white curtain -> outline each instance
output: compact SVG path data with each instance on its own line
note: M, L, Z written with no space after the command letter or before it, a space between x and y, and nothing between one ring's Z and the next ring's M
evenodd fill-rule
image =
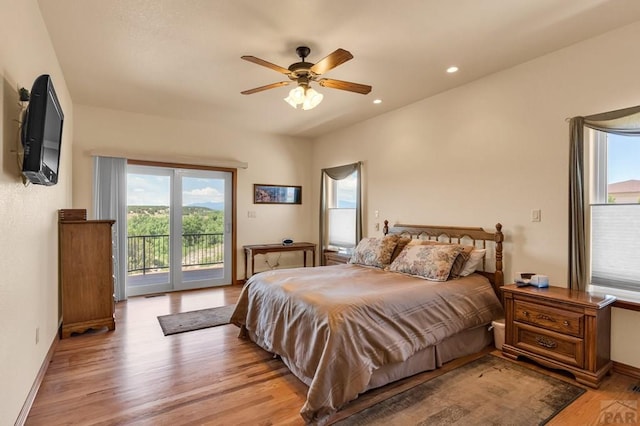
M93 186L95 219L108 219L116 221L113 228L113 250L115 286L115 300L120 301L126 299L127 250L127 228L126 223L127 205L126 192L127 160L123 158L105 157L96 156L94 160L94 177Z

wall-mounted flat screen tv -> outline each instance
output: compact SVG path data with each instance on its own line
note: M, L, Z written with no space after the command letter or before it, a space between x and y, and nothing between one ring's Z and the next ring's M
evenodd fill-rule
M32 183L50 186L56 184L58 180L64 115L59 102L50 75L41 75L35 81L32 88L28 105L23 118L22 131L22 141L24 152L22 174Z

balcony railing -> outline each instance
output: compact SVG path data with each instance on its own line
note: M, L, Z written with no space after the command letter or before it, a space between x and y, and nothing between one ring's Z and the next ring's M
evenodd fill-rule
M167 271L169 267L169 235L143 235L139 236L128 236L128 274L137 273L145 274L150 271L156 272ZM192 267L224 263L224 241L222 232L211 234L182 234L182 267Z

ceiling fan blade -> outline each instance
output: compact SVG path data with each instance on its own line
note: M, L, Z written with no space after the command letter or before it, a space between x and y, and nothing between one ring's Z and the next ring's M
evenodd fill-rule
M260 65L261 65L286 75L290 74L290 70L261 59L253 56L241 56L241 59Z
M246 95L252 94L255 93L274 88L285 86L290 84L290 81L282 81L280 82L274 83L267 85L247 90L241 92L241 94Z
M335 51L324 58L311 67L310 69L314 74L319 75L323 74L332 69L344 63L353 58L353 55L349 52L340 48Z
M362 94L368 94L372 90L371 86L367 85L344 81L324 78L317 81L321 86L336 89L359 93Z

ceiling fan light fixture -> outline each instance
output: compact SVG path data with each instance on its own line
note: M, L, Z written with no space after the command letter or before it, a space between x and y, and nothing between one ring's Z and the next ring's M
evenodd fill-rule
M283 99L296 110L298 105L302 105L302 110L309 110L314 108L321 103L323 99L323 95L305 85L300 85L290 91L288 97Z
M314 108L321 103L323 99L323 95L310 87L306 92L306 96L303 105L303 110L309 110Z
M288 97L283 99L296 110L297 106L304 103L306 98L306 91L304 86L300 85L290 91Z
M297 104L293 98L291 97L291 93L287 98L284 98L284 101L288 103L290 105L295 109L297 109Z
M293 100L296 104L300 104L304 102L305 98L305 88L300 85L290 91L289 95Z

